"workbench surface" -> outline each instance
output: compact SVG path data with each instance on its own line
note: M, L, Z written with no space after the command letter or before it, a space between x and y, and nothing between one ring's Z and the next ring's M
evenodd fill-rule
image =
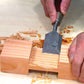
M50 20L46 17L45 16L42 6L40 2L40 0L4 0L0 1L0 36L9 36L14 33L21 31L36 30L42 35L42 39L44 39L45 33L46 33L52 30L52 26ZM31 84L82 84L76 81L69 80L57 79L57 74L55 73L40 72L34 71L30 71L29 76L27 75L22 75L14 74L4 73L0 72L0 84ZM61 29L67 26L74 26L74 31L66 35L65 33L64 37L74 37L79 33L83 31L84 31L83 26L84 28L84 22L83 24L84 16L84 0L72 0L72 2L69 10L67 14L64 18L62 22L61 26L60 26L58 31L59 31L63 30Z

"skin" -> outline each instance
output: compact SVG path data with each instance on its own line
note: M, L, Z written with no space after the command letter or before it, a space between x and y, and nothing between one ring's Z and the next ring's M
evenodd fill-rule
M51 19L52 23L56 21L57 15L56 9L57 10L54 3L54 0L41 0L41 2L43 6L45 13L45 15ZM66 14L70 4L71 0L62 0L60 4L60 11L65 15Z
M84 32L83 32L78 35L76 37L73 41L69 49L69 52L70 60L72 64L72 72L73 74L79 81L84 83Z
M69 49L69 54L70 60L72 64L72 72L75 78L76 77L79 81L84 83L84 32L80 33L80 34L76 36L71 45ZM57 15L57 10L54 3L54 0L41 0L41 2L43 6L45 13L45 15L51 19L52 23L56 21ZM64 16L66 14L70 4L71 0L62 0L60 4L60 10L62 14L63 12Z

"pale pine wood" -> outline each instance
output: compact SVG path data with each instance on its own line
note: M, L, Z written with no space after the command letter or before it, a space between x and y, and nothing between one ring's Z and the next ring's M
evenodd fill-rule
M47 71L54 72L58 72L58 78L66 79L70 79L77 80L73 77L72 73L71 68L71 62L70 64L68 54L68 50L70 43L69 45L67 44L62 44L61 51L61 52L60 56L55 54L42 53L42 48L32 48L32 51L31 51L32 43L31 41L27 41L9 39L5 42L1 55L1 71L6 72L16 73L23 74L28 74L28 70L30 69L32 70ZM29 59L30 56L30 61ZM31 56L30 54L31 53Z
M8 39L5 41L5 42L1 55L1 71L4 72L16 73L21 74L28 74L29 66L28 67L30 54L31 53L32 43L33 42L29 41L23 40L25 41L20 40Z
M59 63L59 69L58 74L58 78L63 79L76 80L78 80L73 76L72 72L71 65L70 63Z
M30 69L35 70L48 71L54 72L58 72L58 63L59 55L54 54L50 54L42 53L42 48L33 48L31 53L29 65L30 67Z
M69 60L68 53L68 51L70 44L62 44L61 52L59 60L59 64L58 68L59 66L58 74L58 78L65 79L76 80L73 75L72 73L71 64Z

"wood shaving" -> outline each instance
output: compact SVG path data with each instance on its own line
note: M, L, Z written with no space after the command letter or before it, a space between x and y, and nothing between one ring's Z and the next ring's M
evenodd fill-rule
M75 27L71 26L68 26L67 28L71 28L70 29Z
M37 34L39 32L37 31L23 31L19 33L28 34Z
M39 34L37 34L40 39L41 37L41 35Z
M9 38L13 39L17 39L17 36L12 34Z
M12 34L9 38L13 39L24 40L24 38L19 35L21 34L18 33L15 35Z
M70 33L70 30L67 30L67 33Z
M30 37L36 37L38 35L34 34L30 34Z
M44 40L34 40L33 43L33 47L43 48Z
M17 39L22 39L22 38L18 32L17 35Z
M64 43L71 43L72 42L72 38L63 38L62 41Z

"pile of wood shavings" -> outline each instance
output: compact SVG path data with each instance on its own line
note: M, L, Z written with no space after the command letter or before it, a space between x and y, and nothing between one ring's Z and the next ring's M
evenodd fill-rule
M75 27L71 26L66 26L68 27L63 28L61 32L58 34L62 35L62 42L65 43L71 43L73 39L73 37L70 37L64 38L63 34L65 33L68 34L73 31L74 31L73 28Z
M55 84L56 83L56 79L55 81L56 77L57 79L56 74L52 73L45 72L41 72L41 75L37 73L38 75L34 77L34 74L33 76L31 84L50 84L54 83Z
M33 36L34 38L37 37L39 38L39 40L35 40L31 41L33 42L33 47L42 48L43 48L44 40L41 40L41 34L39 34L37 30L32 30L34 31L23 31L18 33L17 32L15 36L13 33L10 37L0 37L0 53L2 51L3 45L1 42L3 40L4 41L9 38L13 39L22 40L28 40L26 39L20 35L21 34L19 33L28 35L32 38ZM71 32L70 28L71 29L75 28L73 26L69 26L65 28L63 28L63 30L59 33L61 34L63 39L62 40L63 43L71 43L73 39L74 38L63 38L63 33L70 33Z
M66 26L68 27L63 28L61 32L60 33L62 36L63 34L64 33L70 33L73 29L75 27L71 26Z
M43 48L43 46L44 40L39 39L42 38L41 37L41 35L37 32L39 31L24 31L20 32L15 34L16 35L13 34L9 37L0 37L0 53L2 51L3 45L4 43L1 42L7 40L5 39L10 39L23 40L28 40L26 39L20 35L20 33L29 35L32 39L33 36L35 38L37 36L38 36L39 40L35 40L31 41L33 42L33 47Z

